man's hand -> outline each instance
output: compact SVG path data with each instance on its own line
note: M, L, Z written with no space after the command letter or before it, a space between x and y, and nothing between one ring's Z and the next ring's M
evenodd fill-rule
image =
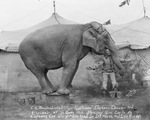
M86 67L87 70L95 70L91 67Z

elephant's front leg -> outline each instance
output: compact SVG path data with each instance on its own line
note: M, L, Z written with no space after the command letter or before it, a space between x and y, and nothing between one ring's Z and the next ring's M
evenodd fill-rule
M59 88L57 92L60 94L70 94L70 92L67 88L70 83L72 80L76 72L77 67L78 65L76 60L71 60L66 63L65 64L63 68L62 75L61 83Z
M72 81L75 74L76 73L79 66L79 60L76 65L76 67L73 73L70 81L67 87L68 89L72 89L73 85L72 87Z

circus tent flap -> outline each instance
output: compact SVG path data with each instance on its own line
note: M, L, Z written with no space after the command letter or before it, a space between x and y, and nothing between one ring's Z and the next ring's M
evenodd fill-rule
M116 44L117 46L118 44L119 48L126 47L130 47L132 49L144 49L149 47L150 45L150 18L146 16L147 17L143 17L137 20L130 22L126 24L118 25L107 25L106 27L107 29L110 33Z
M45 27L50 25L61 24L75 24L75 22L68 20L62 17L56 13L53 13L49 18L37 24L26 29L21 30L9 31L4 31L0 32L0 49L7 52L18 52L18 47L20 43L27 35L36 30L40 28Z

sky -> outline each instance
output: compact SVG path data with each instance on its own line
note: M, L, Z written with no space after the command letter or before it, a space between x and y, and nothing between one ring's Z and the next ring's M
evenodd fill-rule
M57 13L61 16L69 20L79 23L87 23L93 21L97 21L101 23L103 23L110 19L112 24L118 25L121 24L127 23L138 19L143 17L144 16L143 7L142 1L144 1L145 6L146 10L146 14L149 18L150 16L150 0L134 0L130 0L130 4L122 7L119 7L120 3L124 0L55 0L56 8L56 13ZM14 30L24 29L34 25L42 21L47 19L51 16L54 11L53 4L53 0L0 0L0 31L7 30L9 31Z

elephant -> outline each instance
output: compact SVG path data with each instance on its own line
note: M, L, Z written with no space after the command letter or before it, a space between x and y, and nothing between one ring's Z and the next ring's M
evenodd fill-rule
M64 24L47 26L39 29L31 33L25 37L22 41L19 46L19 53L25 65L36 77L41 87L41 93L49 95L53 93L57 93L61 95L69 95L70 93L69 87L72 86L71 84L75 74L79 66L80 60L84 58L89 52L94 53L100 55L104 54L105 47L106 48L108 48L111 52L112 57L114 62L116 65L120 70L124 70L124 68L119 60L117 47L116 47L114 42L111 36L107 30L105 29L103 25L95 21L92 22L84 24ZM48 78L47 75L48 70L52 70L57 69L62 67L63 68L62 70L62 74L61 81L59 85L59 88L56 90Z

